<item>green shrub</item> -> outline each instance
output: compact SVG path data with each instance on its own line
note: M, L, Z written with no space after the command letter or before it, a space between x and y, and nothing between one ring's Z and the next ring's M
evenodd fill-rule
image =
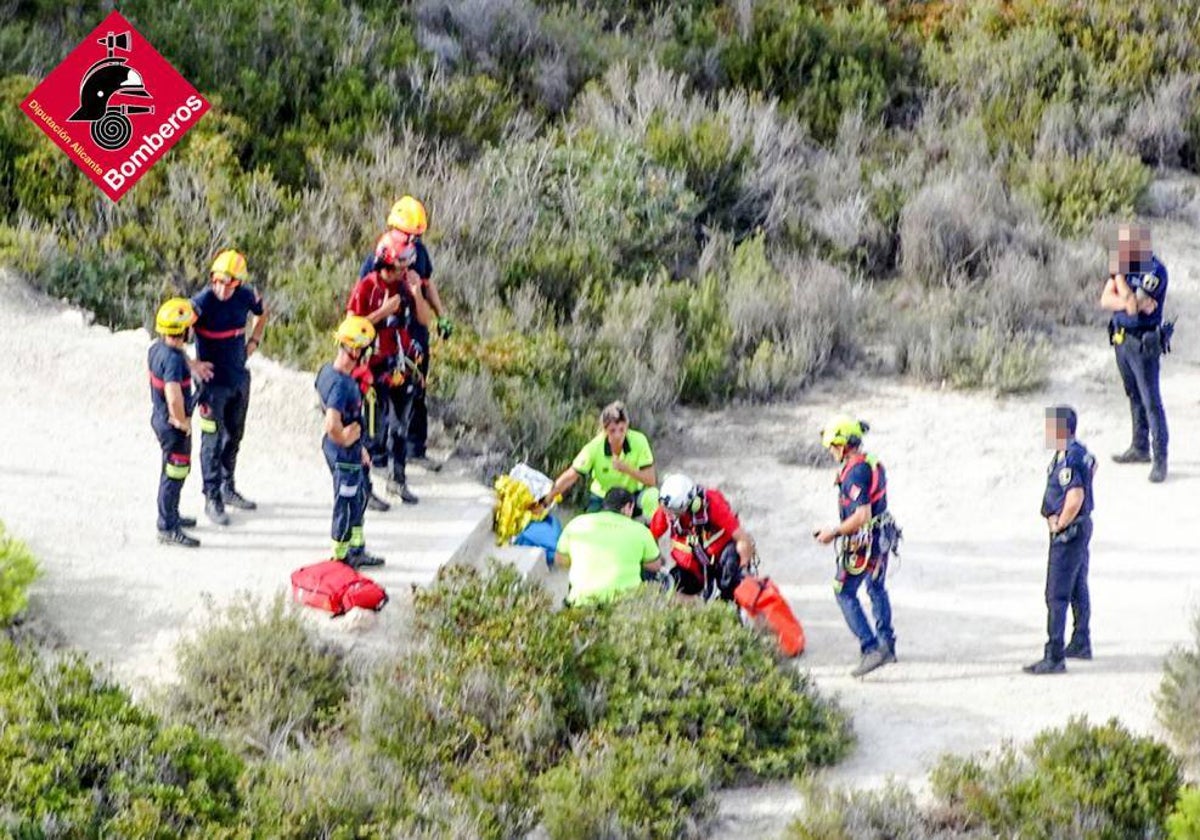
M1182 792L1175 809L1167 821L1167 828L1171 840L1200 840L1200 789L1191 786Z
M171 688L168 701L172 716L225 737L234 748L251 754L276 755L290 743L311 737L332 722L347 694L349 682L339 649L320 641L279 595L266 607L246 596L211 616L209 624L178 647L179 682Z
M1164 745L1149 738L1132 735L1114 719L1103 726L1091 726L1082 718L1073 718L1064 729L1044 731L1020 752L1008 744L992 759L945 757L930 775L934 790L966 825L978 820L995 834L1048 839L1068 834L1105 839L1158 836L1176 801L1181 783L1179 764Z
M40 571L37 563L23 542L7 533L5 526L0 521L0 627L7 625L25 609L28 603L28 587L39 576Z
M1155 697L1155 701L1158 719L1185 760L1195 765L1200 762L1200 612L1193 619L1193 644L1189 647L1176 647L1165 659L1163 677Z
M1096 221L1112 216L1130 216L1151 180L1151 172L1137 159L1130 155L1109 150L1100 150L1078 157L1059 156L1047 161L1036 161L1030 165L1028 175L1028 190L1039 204L1047 220L1063 235L1077 236L1089 230Z
M30 837L51 835L76 837L201 838L238 836L240 800L237 791L241 763L217 742L201 736L188 726L163 727L155 717L134 706L124 691L98 679L81 659L70 657L52 664L0 639L0 759L0 790L4 790L4 810L0 810L0 821L13 836Z
M931 820L921 811L911 790L891 782L880 790L849 790L844 788L832 789L807 781L800 786L803 801L802 816L791 822L784 836L786 840L929 840L937 835Z
M543 825L552 840L591 840L595 838L689 838L705 836L706 822L716 814L716 803L711 793L710 775L702 763L697 749L685 741L664 741L655 734L639 734L624 738L598 733L578 743L570 759L537 778L541 798Z

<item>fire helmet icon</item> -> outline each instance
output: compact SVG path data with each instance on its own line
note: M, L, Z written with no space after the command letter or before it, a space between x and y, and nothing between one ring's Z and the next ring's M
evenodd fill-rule
M105 37L96 40L106 47L107 57L95 62L83 77L80 87L80 106L67 121L91 122L90 134L93 140L100 147L110 151L118 150L127 145L132 136L132 126L128 114L154 114L154 105L112 104L113 97L136 97L148 99L152 98L145 88L142 74L127 64L128 57L115 57L116 51L131 52L129 32L117 34L110 32Z

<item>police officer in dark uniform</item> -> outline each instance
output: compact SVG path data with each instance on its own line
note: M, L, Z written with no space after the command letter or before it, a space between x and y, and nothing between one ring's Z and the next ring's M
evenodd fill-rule
M1045 597L1048 610L1048 639L1042 659L1023 668L1029 674L1065 673L1065 658L1091 659L1090 623L1090 601L1088 587L1089 546L1092 533L1091 513L1093 508L1092 480L1096 466L1095 459L1075 437L1078 415L1068 406L1056 406L1046 409L1046 444L1056 450L1047 471L1047 483L1040 514L1047 520L1050 540ZM1064 644L1068 605L1073 613L1074 624L1070 644Z
M1160 356L1169 349L1172 324L1162 322L1168 283L1167 269L1152 253L1149 228L1127 225L1119 229L1117 250L1110 266L1111 273L1101 297L1101 306L1112 313L1109 331L1124 389L1131 405L1133 433L1130 448L1112 458L1119 464L1153 462L1150 481L1161 482L1166 479L1168 432L1159 384Z

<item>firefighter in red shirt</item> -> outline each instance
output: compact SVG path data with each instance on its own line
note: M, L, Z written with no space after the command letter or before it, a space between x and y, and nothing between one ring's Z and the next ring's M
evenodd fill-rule
M660 490L660 505L650 521L650 529L656 540L669 531L674 565L670 572L677 591L686 595L700 595L706 599L711 598L715 590L723 600L730 600L735 589L755 556L755 543L720 490L701 487L683 474L673 474L665 477Z
M367 317L377 329L376 344L368 363L374 382L375 406L367 405L367 448L374 466L389 468L387 490L407 504L416 504L419 498L408 489L406 481L406 441L413 410L414 395L421 384L421 363L428 350L412 338L414 323L429 321L432 310L424 295L420 278L409 268L415 256L415 250L409 237L397 231L389 231L380 238L375 251L374 269L359 279L347 304L348 313ZM371 493L372 509L386 509L388 505Z

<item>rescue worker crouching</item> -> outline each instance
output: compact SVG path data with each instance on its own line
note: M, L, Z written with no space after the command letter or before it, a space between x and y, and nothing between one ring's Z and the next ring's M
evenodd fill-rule
M723 600L732 600L733 593L755 557L755 544L725 497L718 489L700 487L684 474L672 474L665 477L660 489L660 506L651 519L649 527L656 541L669 531L673 564L670 573L676 591L687 596L700 596L707 599L718 593Z
M1165 266L1153 255L1149 228L1138 225L1124 225L1119 228L1117 248L1110 261L1110 276L1101 295L1100 306L1112 313L1108 330L1124 390L1130 403L1132 420L1132 439L1129 449L1112 457L1120 464L1153 462L1149 480L1156 483L1164 481L1167 475L1168 430L1160 387L1160 356L1169 350L1174 323L1162 320L1168 285L1168 274Z
M605 407L600 414L601 432L581 449L569 467L557 477L552 487L538 502L545 508L557 497L568 492L583 475L591 475L587 511L592 512L600 509L602 500L611 488L619 487L630 492L635 499L635 514L648 522L658 507L657 478L652 451L647 437L639 431L630 428L628 413L624 404L618 400Z
M367 491L366 479L370 468L370 459L362 442L363 424L363 397L352 374L375 340L375 330L369 319L349 314L335 332L337 351L334 362L325 364L318 373L315 384L324 412L324 431L322 449L333 479L334 503L332 518L333 557L354 567L383 565L383 559L366 553L363 524Z
M367 445L374 466L388 468L387 491L407 504L416 504L420 499L407 487L406 472L408 431L417 395L423 388L422 363L429 349L414 338L414 325L429 321L431 310L422 292L419 278L408 269L416 252L409 238L397 231L388 231L377 244L373 271L359 279L347 304L347 312L369 319L377 331L377 346L368 363L374 382L374 405L368 405L368 430ZM371 507L386 510L389 505L378 499Z
M191 548L200 546L200 541L181 529L197 525L194 518L179 516L179 505L182 487L190 471L191 453L191 415L194 405L191 363L184 351L196 314L189 299L176 297L168 300L156 312L155 330L159 337L148 350L148 365L152 406L151 425L160 444L162 455L157 502L158 541L164 544Z
M658 546L648 527L631 518L635 510L635 499L627 489L618 487L609 489L602 501L600 510L575 517L565 527L556 547L556 564L569 569L567 604L580 605L610 600L621 592L636 588L644 581L643 573L658 574L662 567Z
M1048 614L1047 621L1048 638L1042 659L1024 668L1027 673L1039 675L1065 672L1065 658L1091 659L1090 620L1090 597L1088 585L1088 572L1092 531L1091 513L1093 509L1092 482L1096 466L1096 460L1076 438L1077 414L1068 406L1057 406L1046 409L1045 433L1047 447L1056 450L1047 470L1047 482L1040 513L1046 519L1050 538L1045 595ZM1064 644L1068 605L1073 613L1074 625L1070 644Z
M828 421L822 433L822 443L840 465L837 481L840 524L814 533L815 540L825 545L839 539L834 589L839 606L850 629L860 641L861 660L851 675L861 676L896 660L892 612L886 582L889 553L894 553L901 534L888 510L886 471L876 458L861 452L862 439L868 426L843 414ZM858 590L864 583L872 606L874 629L869 623L858 597Z
M194 326L197 358L212 364L212 377L202 385L198 398L199 424L202 432L201 459L206 516L216 524L224 526L230 522L225 506L248 511L255 510L257 505L243 497L236 487L235 470L250 400L251 376L245 364L261 344L268 315L260 294L246 284L248 273L245 257L235 250L223 250L215 259L210 270L211 285L191 298L198 318ZM247 325L252 316L250 338L245 337Z

